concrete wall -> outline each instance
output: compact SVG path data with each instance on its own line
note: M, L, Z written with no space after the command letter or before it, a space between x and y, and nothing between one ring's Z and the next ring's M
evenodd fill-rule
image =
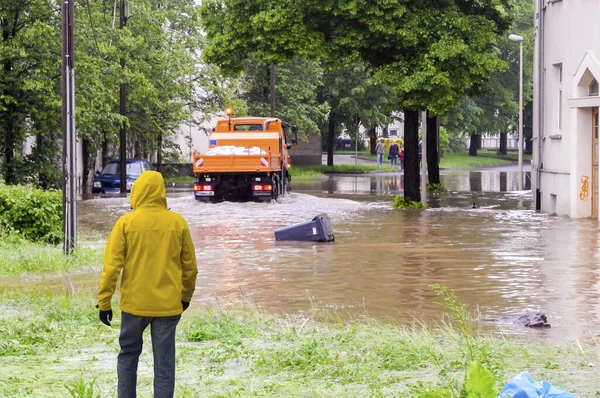
M299 141L297 145L290 150L291 162L292 165L318 165L322 164L322 137L318 133L312 132L307 133L308 142Z

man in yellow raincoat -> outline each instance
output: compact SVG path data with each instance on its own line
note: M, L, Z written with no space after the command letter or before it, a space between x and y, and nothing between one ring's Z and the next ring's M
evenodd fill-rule
M117 280L121 274L120 293L120 306L122 313L119 341L120 349L117 362L118 384L118 397L136 397L137 368L143 342L142 333L150 324L154 363L154 397L173 397L175 380L175 332L182 313L188 307L195 289L197 266L194 247L187 222L181 215L167 209L166 192L162 175L155 171L144 171L133 185L130 197L130 205L133 211L119 218L109 236L104 255L104 265L98 293L98 305L101 321L110 327L112 318L111 300L116 288Z

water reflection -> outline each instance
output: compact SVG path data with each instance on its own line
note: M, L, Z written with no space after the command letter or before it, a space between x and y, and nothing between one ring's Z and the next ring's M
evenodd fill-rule
M321 179L293 181L293 188L302 192L308 192L334 194L338 193L378 196L396 195L404 192L404 175L400 173L380 173L367 176L363 175L329 176ZM441 184L450 191L463 192L509 192L518 190L518 173L514 171L497 171L493 170L481 171L462 171L447 171L440 176ZM525 172L524 190L531 190L530 172Z
M194 306L228 305L243 299L250 300L271 311L310 313L331 310L343 317L366 314L382 320L412 321L413 317L428 320L438 320L443 311L431 284L438 283L455 291L459 300L480 311L484 318L521 314L529 310L545 312L553 327L545 331L501 328L504 332L542 335L550 339L569 339L585 337L600 327L600 272L598 268L600 240L597 221L565 219L531 211L531 192L515 192L516 182L510 172L494 175L484 171L444 176L444 185L451 185L450 191L428 199L429 210L395 210L390 206L392 197L402 190L402 175L350 176L333 177L295 185L292 195L275 203L232 203L208 204L196 202L189 192L169 194L169 207L187 217L197 250L199 273ZM90 199L77 204L81 241L102 246L115 219L129 210L127 198ZM88 272L0 279L0 289L79 289L96 291L100 269ZM327 213L332 220L336 241L332 243L276 242L273 233L275 229L310 220L319 213ZM474 201L480 208L471 208Z

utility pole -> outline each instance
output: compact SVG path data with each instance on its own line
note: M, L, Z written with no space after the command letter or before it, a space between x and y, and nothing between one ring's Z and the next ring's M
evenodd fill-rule
M62 72L62 119L63 141L63 228L64 236L63 249L65 255L71 254L76 245L76 151L75 108L75 78L74 67L75 63L74 52L74 0L62 0L62 62L61 66Z
M126 169L127 163L126 140L126 126L124 122L121 122L120 127L120 194L125 197L127 193L127 178ZM123 81L120 86L120 116L126 117L127 86ZM127 20L129 16L129 8L127 3L126 5L126 0L120 0L120 29L123 29L126 25ZM121 56L120 64L123 71L125 67L125 57Z
M271 64L269 68L270 74L270 112L271 112L270 116L272 117L276 117L276 69L274 64Z

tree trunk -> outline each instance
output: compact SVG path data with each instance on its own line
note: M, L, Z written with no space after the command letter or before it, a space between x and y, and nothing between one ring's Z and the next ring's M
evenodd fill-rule
M524 151L525 154L531 155L532 153L533 146L532 145L532 137L524 135L525 144Z
M14 114L10 109L6 111L7 118L5 119L4 130L4 149L3 154L4 159L3 163L4 173L4 180L7 185L13 185L17 183L16 171L14 162L15 138L16 134L15 131L16 127L14 121ZM9 105L9 109L13 107Z
M83 166L82 175L82 193L87 194L91 192L90 185L91 187L91 179L93 182L93 177L90 179L90 175L95 172L95 157L89 139L83 137L82 142L82 162Z
M469 155L472 156L477 156L478 142L478 137L480 137L480 135L476 133L471 133L470 138Z
M162 134L159 134L158 139L157 161L157 171L159 171L159 173L162 169Z
M418 112L411 110L405 110L404 114L405 118L404 145L405 150L404 157L404 196L406 200L419 202L421 201L420 190L420 180L418 154Z
M507 133L505 132L501 133L500 132L499 145L499 153L505 155L507 154Z
M376 131L376 126L374 126L368 131L369 141L370 152L372 155L376 155L376 153L375 149L377 140Z
M387 125L386 124L383 128L382 136L385 138L388 138L389 136L389 126Z
M426 149L428 176L428 180L430 184L440 184L439 154L439 117L435 116L430 117L428 112L427 121L427 136Z
M101 168L103 169L108 160L108 135L106 131L105 130L102 134L103 138L101 150Z
M336 123L335 119L335 115L331 111L328 120L328 124L327 147L327 166L334 166L333 155L334 150L335 128Z

